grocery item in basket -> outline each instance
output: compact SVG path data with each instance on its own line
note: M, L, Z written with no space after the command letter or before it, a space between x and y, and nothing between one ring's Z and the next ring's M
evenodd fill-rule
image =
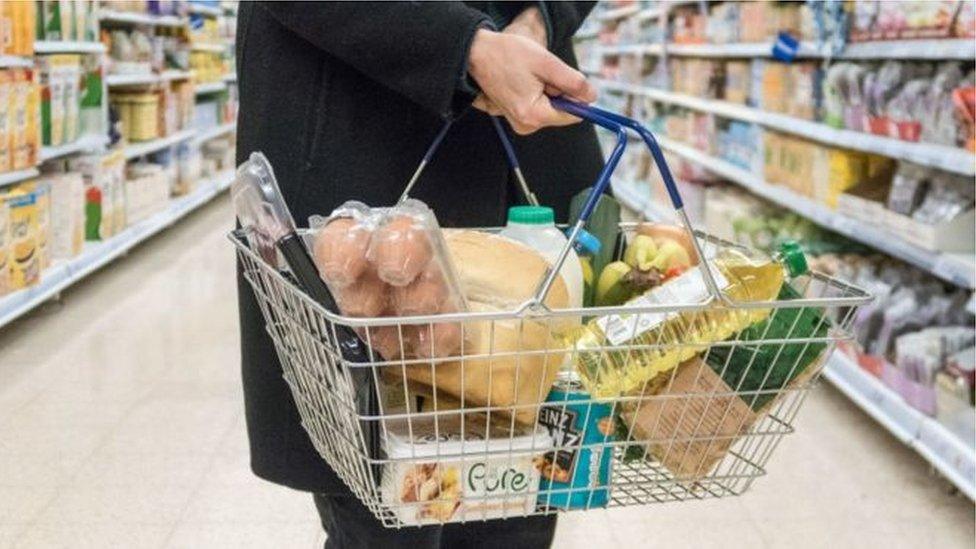
M554 439L554 450L543 455L537 461L542 477L538 502L541 506L558 509L587 509L607 506L609 499L609 483L613 446L608 444L613 442L615 429L611 404L607 402L593 402L575 371L569 369L559 372L545 404L540 410L539 422Z
M621 434L638 443L636 456L629 450L628 456L639 458L650 457L657 460L682 480L696 480L708 475L714 467L727 453L734 441L748 431L757 416L714 371L696 357L679 365L670 383L658 394L645 396L633 407L621 413L622 422Z
M554 266L568 241L565 235L555 227L553 208L541 206L516 206L509 209L506 227L501 231L501 235L523 243L538 251ZM582 308L584 290L582 269L575 251L571 250L559 270L559 274L567 285L570 296L570 308Z
M536 321L528 316L522 318L468 321L463 323L465 339L462 358L443 363L406 366L405 373L408 380L427 386L433 394L435 383L438 403L458 397L465 406L491 406L494 413L512 415L523 425L535 425L538 405L543 401L565 356L561 335L578 325L578 319L570 317L545 317ZM532 297L549 264L539 253L525 245L501 236L470 230L445 230L445 239L471 312L491 312L514 311ZM569 298L565 282L557 276L544 302L551 309L567 308ZM398 376L402 376L398 369L391 369Z
M818 308L808 307L786 307L775 309L769 317L742 330L730 341L731 345L714 345L706 355L706 363L755 411L761 411L778 396L783 388L802 375L811 375L816 370L812 366L822 359L827 346L826 342L766 343L762 341L789 340L801 340L811 338L826 339L831 325ZM784 284L777 298L780 302L802 297L790 284Z
M663 225L648 226L642 225L626 246L622 261L616 261L609 264L604 268L597 283L595 300L596 306L611 306L620 305L679 275L698 262L692 259L697 257L685 230Z
M460 312L467 309L433 211L420 201L410 199L392 208L371 208L355 200L345 203L327 218L314 217L309 220L314 233L312 243L313 257L320 275L334 295L343 314L357 317L418 316ZM461 327L454 323L435 323L423 325L405 325L398 331L395 325L360 330L361 334L387 360L399 358L442 358L456 353L461 347Z
M727 339L733 334L767 317L771 310L764 308L734 309L718 305L704 306L710 295L701 270L696 267L628 302L631 306L658 306L672 304L702 304L701 308L688 311L609 315L593 319L571 337L580 373L588 389L597 397L609 397L625 394L653 392L667 376L661 376L705 349L709 344ZM709 262L709 268L721 292L735 302L758 302L774 300L786 279L804 274L807 269L804 254L794 242L783 244L777 256L771 258L758 252L740 248L721 248Z
M462 414L436 416L408 416L402 419L385 421L383 449L389 462L384 466L381 488L382 499L405 525L433 524L521 516L535 511L539 474L532 461L552 447L552 440L542 429L513 426L510 421L488 420L486 414Z

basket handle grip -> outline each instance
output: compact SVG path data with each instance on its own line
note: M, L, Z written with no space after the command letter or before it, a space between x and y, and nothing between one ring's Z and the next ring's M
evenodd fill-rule
M651 154L673 206L682 224L688 232L699 261L699 268L711 296L715 299L728 305L732 304L728 297L722 293L709 266L709 262L704 253L701 245L695 236L695 232L684 206L674 178L657 141L652 132L636 120L594 106L585 106L597 115L617 123L635 132L644 142Z

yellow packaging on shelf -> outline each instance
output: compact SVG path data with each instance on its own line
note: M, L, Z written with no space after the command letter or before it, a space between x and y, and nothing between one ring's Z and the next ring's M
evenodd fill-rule
M28 108L31 84L27 70L21 69L11 69L11 73L13 77L12 92L12 98L10 106L12 115L12 124L10 130L10 146L12 157L12 169L16 170L29 168L34 164L28 156L28 131L29 117Z
M159 97L153 93L138 93L136 94L121 94L114 97L113 101L117 106L123 129L124 134L129 141L144 141L159 138Z
M13 76L10 71L4 70L0 70L0 172L10 171L13 165L12 154L12 140L11 129L13 122L14 114L12 106L13 100Z
M36 196L32 193L27 193L15 188L1 196L10 210L10 218L12 255L10 269L10 286L13 291L31 286L39 282L40 276L40 268L37 239L38 223L36 201Z
M50 187L47 182L35 180L19 184L13 189L25 195L34 194L35 213L36 223L35 228L37 257L39 268L42 271L50 265L50 251L49 247L50 239Z
M0 297L11 291L11 280L12 241L10 216L10 207L0 196Z
M646 313L635 315L610 315L592 319L570 336L570 346L576 359L577 368L594 399L655 392L673 368L703 351L711 344L727 339L737 332L766 318L771 310L766 308L744 309L703 308L696 311L673 313ZM744 250L730 248L721 250L712 261L712 271L723 293L736 302L761 302L775 300L785 280L784 266L771 258L749 255ZM702 304L709 296L700 268L696 267L630 301L629 305ZM637 350L630 346L643 346Z

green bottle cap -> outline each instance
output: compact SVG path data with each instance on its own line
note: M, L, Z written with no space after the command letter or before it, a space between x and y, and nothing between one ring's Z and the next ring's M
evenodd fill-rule
M809 269L805 256L801 248L797 242L793 240L788 240L781 243L779 247L779 260L786 268L791 278L794 278L806 274Z
M509 209L507 219L509 223L527 224L534 225L550 225L554 224L554 213L552 208L543 206L514 206Z

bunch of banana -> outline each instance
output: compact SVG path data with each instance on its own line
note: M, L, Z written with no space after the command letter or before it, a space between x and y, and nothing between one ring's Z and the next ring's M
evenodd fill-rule
M626 249L622 260L609 263L602 271L596 284L595 306L609 306L620 305L673 277L678 275L693 264L692 257L684 244L673 238L663 237L653 237L647 234L636 234L631 240Z

